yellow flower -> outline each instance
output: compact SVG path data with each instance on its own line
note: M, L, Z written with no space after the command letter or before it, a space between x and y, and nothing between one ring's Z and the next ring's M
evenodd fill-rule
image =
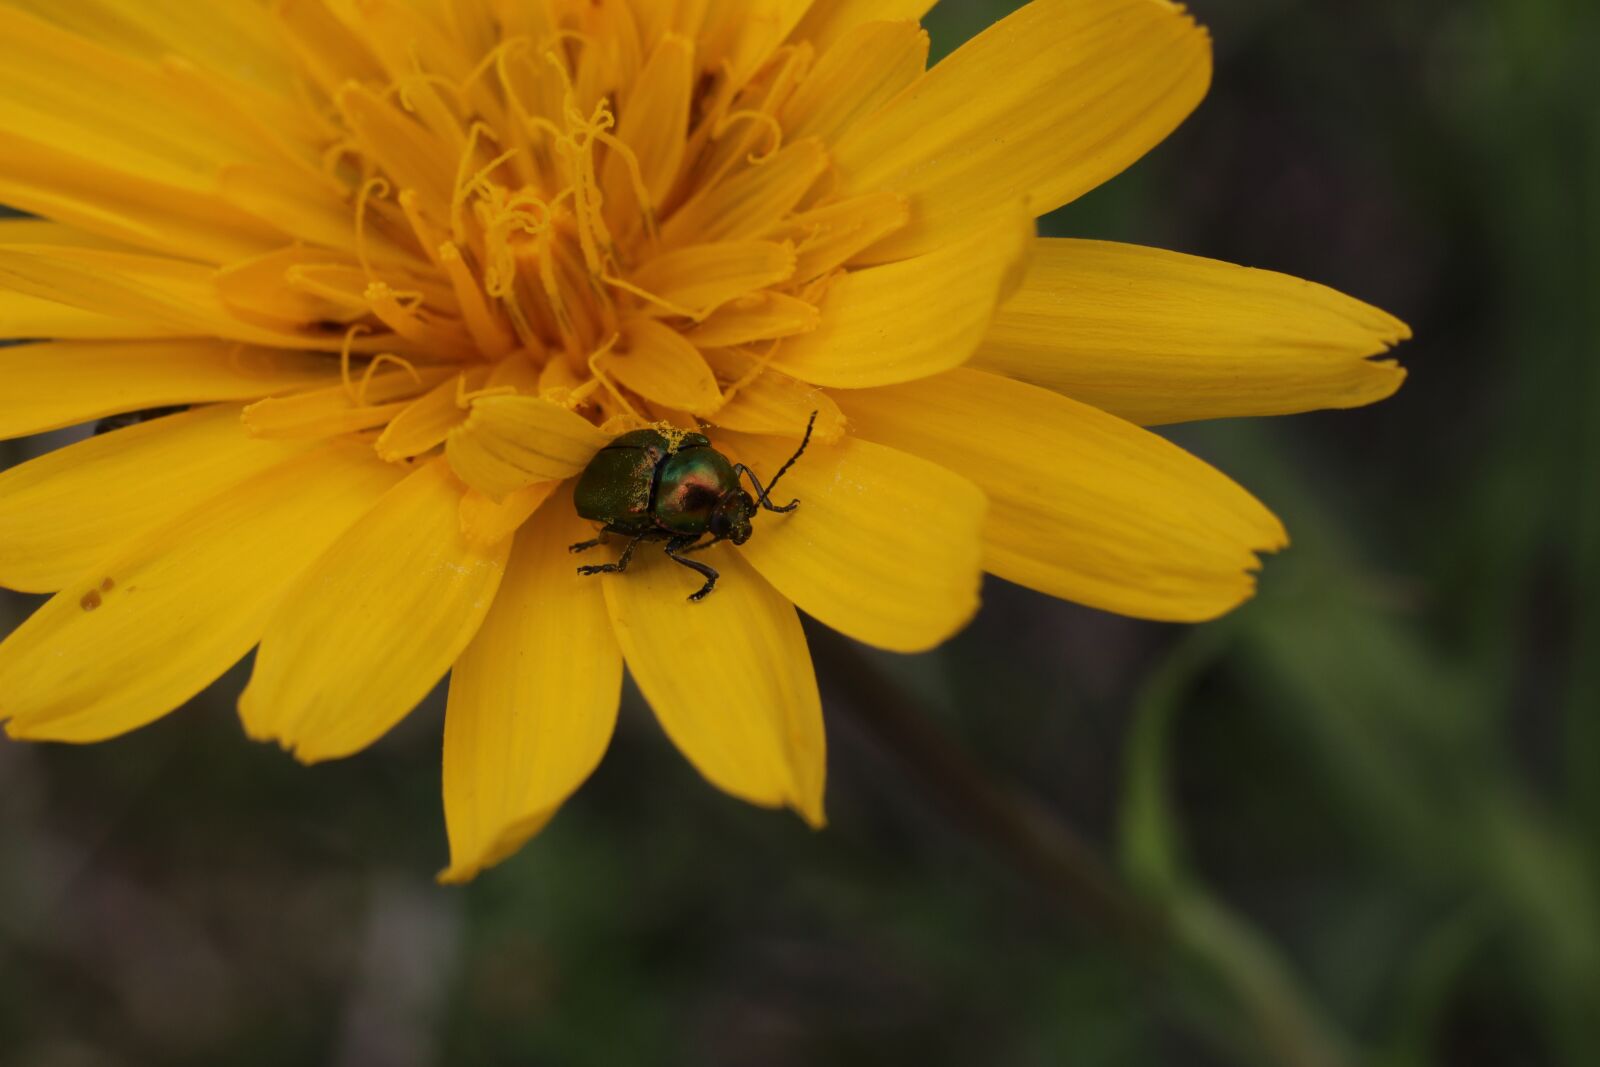
M1036 0L927 70L926 0L0 0L0 202L38 217L0 221L0 336L51 339L0 350L0 436L21 436L167 405L187 409L77 442L0 475L0 584L56 595L0 646L0 715L14 738L90 742L138 727L182 704L260 644L240 709L247 731L313 761L351 755L388 731L452 668L443 771L455 879L466 879L525 842L590 773L610 740L625 662L671 738L709 781L734 795L823 822L824 740L817 687L796 610L876 647L911 652L939 644L976 611L982 571L1105 610L1169 621L1216 617L1251 595L1259 554L1286 544L1279 521L1246 491L1144 426L1359 405L1390 395L1404 373L1380 355L1408 331L1388 315L1324 288L1275 274L1126 245L1036 238L1032 219L1110 179L1162 139L1199 103L1211 76L1208 35L1167 0ZM749 543L705 553L723 580L703 603L684 602L700 579L649 550L624 574L581 578L566 547L595 533L575 515L569 481L614 434L653 423L705 428L720 451L771 477L816 411L817 438L782 486L803 504L793 515L759 514Z

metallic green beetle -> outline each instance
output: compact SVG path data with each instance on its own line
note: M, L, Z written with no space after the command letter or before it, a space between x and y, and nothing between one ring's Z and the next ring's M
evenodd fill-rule
M720 574L713 568L683 555L728 540L739 546L752 535L751 519L758 507L783 514L798 508L798 499L780 507L772 503L768 494L806 450L818 414L813 411L800 446L766 486L744 464L733 464L700 433L640 429L617 437L597 453L579 477L573 496L578 515L605 524L599 537L570 546L571 552L582 552L605 543L607 532L631 538L615 563L579 567L579 574L625 573L636 547L644 541L664 541L666 556L704 576L705 584L687 599L698 602L713 590ZM747 476L755 492L755 499L741 487L740 478ZM711 541L700 542L709 533Z

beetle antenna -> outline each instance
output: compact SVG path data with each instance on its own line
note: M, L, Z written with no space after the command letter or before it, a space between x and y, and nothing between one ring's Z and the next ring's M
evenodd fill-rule
M812 435L818 412L814 410L811 414L802 440L797 450L779 470L765 488L765 492L769 494L774 490L779 481L790 469L806 450Z

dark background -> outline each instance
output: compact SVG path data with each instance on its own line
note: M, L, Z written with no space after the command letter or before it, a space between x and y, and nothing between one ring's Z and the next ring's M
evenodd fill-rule
M0 743L0 1065L423 1065L427 1064L958 1065L1333 1063L1476 1065L1592 1064L1600 993L1600 421L1600 96L1594 71L1600 16L1589 0L1193 0L1217 40L1217 85L1196 116L1137 168L1046 222L1046 232L1125 239L1285 271L1333 285L1401 315L1420 338L1400 352L1412 375L1398 398L1364 411L1178 428L1176 438L1224 467L1284 516L1296 545L1267 566L1260 598L1224 622L1192 629L1122 621L990 581L979 621L938 653L914 658L863 655L813 631L830 732L830 830L742 806L703 785L630 693L612 752L595 778L533 845L465 890L433 886L446 849L438 792L441 707L435 700L364 757L308 770L243 738L231 709L238 671L184 711L121 741L85 749ZM1025 869L858 713L886 683L997 781L1087 837L1175 932L1179 964L1149 966ZM945 0L929 22L940 53L1014 5L1007 0ZM0 630L30 606L0 599ZM44 444L0 445L10 463Z

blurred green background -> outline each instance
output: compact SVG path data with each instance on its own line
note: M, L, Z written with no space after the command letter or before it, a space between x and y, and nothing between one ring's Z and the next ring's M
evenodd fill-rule
M30 1067L252 1064L855 1065L1587 1064L1600 1060L1600 99L1593 65L1600 14L1592 0L1192 0L1217 42L1217 84L1194 119L1130 173L1046 221L1046 232L1131 240L1289 272L1333 285L1407 318L1420 338L1400 352L1412 377L1397 399L1360 412L1178 428L1174 436L1234 475L1284 516L1296 545L1267 566L1260 598L1223 622L1191 630L1112 618L990 581L977 624L938 653L909 659L863 654L813 630L830 731L830 830L812 835L793 817L750 809L711 791L676 754L631 692L611 754L589 786L528 849L462 891L432 885L446 854L438 790L441 707L436 699L366 756L309 770L243 738L230 709L238 672L179 714L121 741L87 749L0 744L0 1064ZM1153 963L1050 888L862 713L890 691L948 735L994 784L1090 839L1162 930ZM1016 5L1008 0L945 0L928 23L941 53ZM5 629L31 605L0 600ZM41 447L21 441L0 454L9 464Z

